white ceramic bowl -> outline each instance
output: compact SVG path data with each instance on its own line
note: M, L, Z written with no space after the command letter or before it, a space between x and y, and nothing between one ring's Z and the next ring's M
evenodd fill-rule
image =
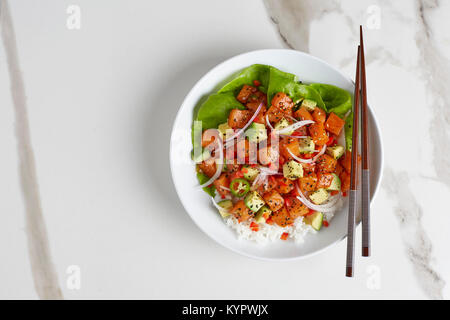
M265 245L261 245L250 241L239 240L235 231L227 227L211 203L211 199L204 191L197 187L198 183L196 179L194 164L190 161L190 153L192 149L190 132L193 119L194 108L210 94L217 91L222 85L244 68L253 64L266 64L297 75L301 81L307 83L314 82L332 84L350 92L354 92L354 85L351 79L344 75L322 60L307 54L292 50L274 49L248 52L229 59L215 67L200 79L188 94L180 108L173 125L170 148L170 161L173 181L179 197L185 209L200 229L216 241L227 248L236 252L250 257L269 260L282 260L303 258L319 252L342 240L346 237L348 204L347 200L341 211L336 213L328 228L324 228L316 234L307 235L303 244L297 244L293 241L279 241ZM377 123L371 109L369 113L371 182L371 195L372 201L377 191L382 174L383 161L381 139Z

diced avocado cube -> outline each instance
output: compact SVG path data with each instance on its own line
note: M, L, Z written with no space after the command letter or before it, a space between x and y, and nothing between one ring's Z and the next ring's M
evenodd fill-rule
M229 125L227 121L226 123L220 124L218 127L219 132L222 134L222 139L226 139L225 138L228 130L228 135L232 135L233 134L233 130Z
M211 155L210 151L206 148L204 148L201 154L200 153L197 157L193 156L193 161L196 163L201 163L203 161L208 160L211 156Z
M312 138L310 137L305 137L307 138L303 138L299 139L299 147L300 153L304 154L305 153L313 153L315 150L315 144Z
M220 215L224 218L228 217L230 215L229 211L233 206L233 204L231 200L223 200L221 201L217 204L225 210L219 210Z
M246 136L247 136L249 141L258 143L267 139L267 133L266 128L264 124L252 122L251 124L245 132Z
M294 180L298 178L303 177L303 168L301 164L293 160L291 160L283 165L283 174L285 178L292 180Z
M312 226L315 230L319 231L321 228L323 221L323 213L319 212L316 212L311 215L305 217L304 220L305 223Z
M334 173L332 173L333 177L333 179L330 185L327 189L329 191L340 191L341 187L341 181L339 177Z
M258 168L249 166L244 166L242 170L241 171L243 172L244 178L250 181L252 181L258 176L260 171L259 170Z
M258 192L254 191L250 193L245 197L244 202L245 204L251 211L256 212L262 207L263 207L265 203L263 199L259 194Z
M269 217L272 212L272 211L268 206L264 205L256 214L255 216L255 220L257 223L261 223L265 222L268 217Z
M319 205L323 203L328 200L329 196L328 190L321 188L314 192L309 196L312 202L318 205Z
M311 112L314 111L315 107L317 106L317 102L312 100L306 99L305 98L302 102L301 107L305 107L307 110Z
M343 146L339 145L334 145L336 146L329 147L326 149L326 153L331 156L335 159L337 160L338 159L345 153L345 149Z
M278 131L280 131L285 128L286 128L291 125L290 124L289 121L285 118L283 117L282 119L275 124L274 129ZM295 131L293 130L289 130L289 131L281 133L279 134L286 135L290 135Z

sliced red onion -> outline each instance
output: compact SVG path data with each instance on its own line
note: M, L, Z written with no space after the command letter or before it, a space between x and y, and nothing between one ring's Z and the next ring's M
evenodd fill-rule
M314 121L310 120L306 120L304 121L308 121L308 123L304 123L300 124L301 122L305 122L303 121L299 121L294 118L290 116L286 115L285 116L290 118L296 122L292 125L288 127L284 128L280 130L276 130L270 123L267 113L265 118L267 124L271 130L272 131L278 134L282 134L285 130L285 129L289 129L291 127L295 125L299 125L298 126L294 131L299 128L305 125L312 123L314 123ZM287 137L298 138L305 138L308 136L301 136L287 135L283 135ZM289 131L291 130L286 130Z
M260 173L255 179L252 184L252 188L253 187L258 184L260 179L262 178L260 177L264 174Z
M264 178L265 174L264 173L260 173L255 179L252 184L252 189L254 190L260 183Z
M315 156L311 159L303 159L298 157L293 154L289 148L287 148L288 153L296 160L299 162L306 163L312 163L316 162L319 157L325 153L327 147L325 144L316 156Z
M313 210L325 213L326 212L331 212L335 210L333 207L337 202L339 200L339 196L337 196L330 198L326 204L322 205L318 205L313 203L309 200L307 198L301 191L299 187L298 188L298 183L296 183L296 188L299 195L297 198L309 208Z
M221 138L217 139L215 139L219 145L219 161L218 165L216 160L216 171L214 175L206 182L200 185L200 187L206 187L213 183L221 174L223 166L223 143Z
M271 130L272 131L274 131L274 129L270 123L268 116L268 115L267 113L265 117L266 121L267 124Z
M241 135L253 121L257 116L261 109L263 105L263 102L260 103L260 104L253 115L243 128L239 130L231 137L227 139L226 139L225 143L227 143L237 137Z
M285 137L296 138L306 138L309 136L303 136L289 135L284 135Z
M294 121L295 124L297 122L300 121L295 118L289 115L284 115Z
M319 152L313 159L314 162L322 155L325 153L327 147L326 144L325 144Z
M227 191L231 191L231 189L224 186L220 186L220 188Z
M265 174L268 175L276 175L281 174L278 171L272 170L265 167L259 167L260 171Z
M299 162L303 163L307 163L307 164L315 162L312 160L314 159L303 159L293 154L289 148L287 148L288 153L296 160Z
M256 178L253 182L251 187L252 191L256 189L259 185L264 184L264 185L268 183L268 175L266 173L262 172L256 177Z
M293 131L297 130L297 129L306 125L315 123L314 121L310 120L302 120L304 121L299 121L293 124L278 131L279 134L282 134L286 132Z

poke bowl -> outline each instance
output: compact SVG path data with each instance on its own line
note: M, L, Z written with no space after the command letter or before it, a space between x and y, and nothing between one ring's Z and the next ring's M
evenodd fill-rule
M351 150L353 81L320 59L298 51L281 49L248 52L229 59L215 67L199 80L187 95L178 112L173 126L170 145L170 162L173 182L181 202L195 223L210 237L230 250L253 258L276 260L303 258L322 251L345 238L347 231L349 164ZM371 201L375 197L381 177L383 162L380 132L373 112L369 107Z

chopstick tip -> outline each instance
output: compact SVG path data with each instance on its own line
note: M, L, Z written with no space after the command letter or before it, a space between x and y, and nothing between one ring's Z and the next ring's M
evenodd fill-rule
M353 268L351 267L346 267L346 277L353 277Z
M368 247L363 247L362 250L362 256L365 257L369 257L370 255L370 251Z

